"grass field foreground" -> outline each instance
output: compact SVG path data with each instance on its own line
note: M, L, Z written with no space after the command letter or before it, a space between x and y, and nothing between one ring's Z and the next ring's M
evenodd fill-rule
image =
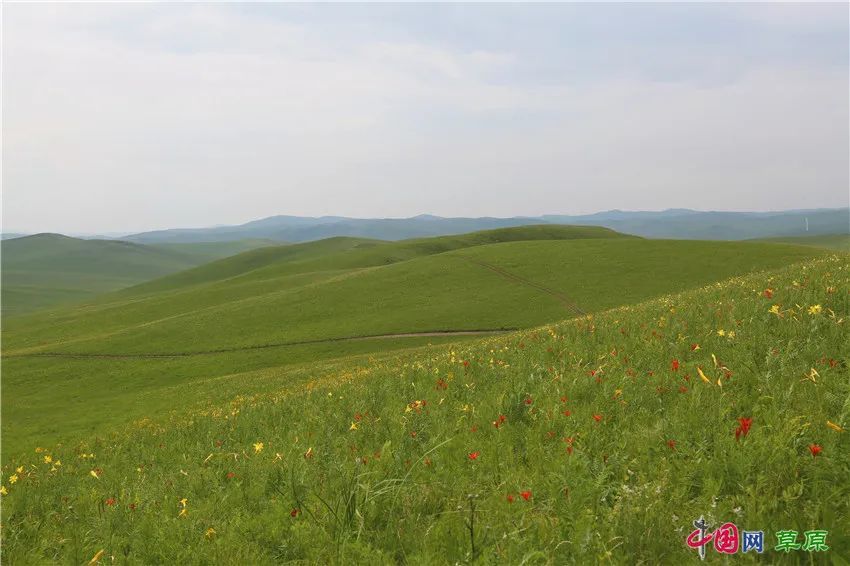
M690 291L522 332L344 367L314 368L310 379L287 388L285 370L277 376L282 388L175 415L172 421L142 420L124 432L73 445L31 447L29 455L3 466L4 561L17 564L50 562L85 563L95 555L125 563L432 563L680 563L697 558L683 543L696 517L766 531L766 559L773 563L850 559L850 433L850 383L847 320L850 315L850 260L836 255L768 273L743 276ZM773 531L829 529L828 555L774 552ZM759 559L750 553L734 557L745 562Z

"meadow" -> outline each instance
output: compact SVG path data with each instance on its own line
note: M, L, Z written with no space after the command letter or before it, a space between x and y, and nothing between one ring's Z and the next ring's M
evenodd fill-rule
M697 557L683 542L701 514L713 525L732 520L746 530L765 530L765 560L771 563L844 563L850 560L850 439L850 377L846 326L850 308L850 259L829 255L782 268L730 278L698 288L508 334L403 352L248 371L237 376L243 392L224 404L218 400L70 442L31 446L3 465L3 560L11 564L111 562L134 564L197 563L508 563L512 564L681 563ZM827 530L828 551L776 551L776 531ZM234 382L235 376L207 381L207 389ZM758 554L735 555L734 560L757 562ZM96 403L91 411L110 412L109 403ZM188 388L176 387L175 395L186 400ZM723 561L711 548L708 559Z
M35 444L49 444L94 434L134 419L160 416L210 398L226 401L229 395L256 393L241 377L248 371L314 364L323 360L373 354L477 337L456 332L501 332L536 326L676 292L756 269L777 267L825 253L812 248L772 244L644 240L593 227L536 226L483 232L459 236L392 242L339 238L289 246L264 247L97 298L84 304L3 320L3 461Z

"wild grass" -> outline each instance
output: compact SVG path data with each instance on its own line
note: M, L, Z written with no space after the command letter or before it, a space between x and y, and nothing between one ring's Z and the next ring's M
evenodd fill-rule
M180 412L168 420L146 419L117 434L103 434L72 444L35 446L3 467L3 560L12 563L83 563L93 558L131 564L195 563L488 564L684 563L696 557L682 542L700 514L715 524L730 519L746 530L766 530L767 562L850 561L850 434L850 380L847 320L850 315L850 260L836 255L774 271L737 277L687 292L503 336L375 359L372 363L305 367L295 377L280 369L255 390L246 374L245 389L263 392ZM773 552L772 532L781 529L807 530L829 529L828 554ZM736 434L741 419L752 419L747 432ZM753 563L759 558L749 553L733 559ZM111 411L109 403L98 403L91 411Z

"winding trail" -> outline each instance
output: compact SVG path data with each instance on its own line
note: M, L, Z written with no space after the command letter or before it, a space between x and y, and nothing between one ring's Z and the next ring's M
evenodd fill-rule
M4 358L35 358L40 357L78 359L174 359L206 355L257 350L291 346L309 345L327 343L364 341L375 339L411 338L420 337L464 336L487 335L494 335L519 330L515 328L502 328L500 329L465 330L430 331L418 332L382 334L309 340L255 345L189 352L121 354L53 352L33 352L3 355Z

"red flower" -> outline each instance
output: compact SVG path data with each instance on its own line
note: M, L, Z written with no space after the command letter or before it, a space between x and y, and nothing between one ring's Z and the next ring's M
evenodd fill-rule
M228 479L232 479L235 478L236 474L233 472L229 472L226 474L226 478Z
M290 516L294 518L295 517L297 517L300 513L300 509L298 508L293 508L290 512Z
M741 436L746 436L748 433L752 423L753 418L747 418L741 417L737 420L739 421L739 425L735 432L736 440L739 440Z
M515 499L513 495L509 494L506 498L508 503L513 503Z
M667 444L669 448L675 450L676 442L676 441L671 439L667 441Z
M526 405L530 405L534 402L533 401L531 397L527 397L524 401L524 402Z
M476 451L469 453L468 456L469 459L474 461L475 459L476 461L479 456L480 452L479 451Z
M690 345L690 350L693 351L694 351L700 348L699 344L695 343L694 343Z
M417 432L415 431L411 431L410 434L411 438L415 438L417 436Z
M773 296L773 290L769 288L768 288L764 290L763 295L766 298L771 299Z
M813 457L817 456L821 453L822 449L823 448L819 445L815 444L810 444L809 449Z
M566 403L568 399L567 396L562 396L560 399L560 400L562 403Z
M571 416L571 412L570 410L566 410L562 412L564 413L563 414L568 417Z
M671 367L672 371L678 371L680 364L678 360L677 359L673 359L671 363Z
M602 416L598 414L594 414L592 418L597 422L599 422L602 420Z
M529 490L524 491L520 492L521 497L526 501L530 500L532 496L532 492Z
M688 390L689 389L685 386L683 385L679 387L679 392L682 393L686 393Z
M499 416L494 422L493 420L493 425L498 429L503 424L506 422L506 417L503 415L499 415Z
M130 510L135 511L136 507L137 507L135 503L132 503L128 505L128 506Z
M115 505L116 502L115 498L109 498L105 500L106 505L112 506Z

